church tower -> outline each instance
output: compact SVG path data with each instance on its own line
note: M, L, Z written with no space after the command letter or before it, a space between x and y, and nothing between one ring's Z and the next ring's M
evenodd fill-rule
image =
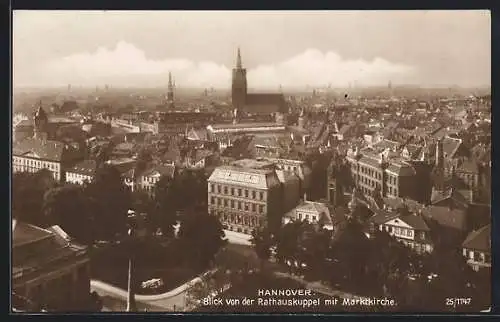
M169 72L168 88L167 97L167 103L169 107L173 107L174 97L174 86L171 72Z
M246 69L242 67L242 63L240 49L238 46L236 65L234 69L233 67L232 74L232 102L233 108L240 110L245 106L246 97L247 93L247 84Z
M42 102L40 101L38 108L35 113L34 116L34 138L42 140L46 140L48 135L47 130L48 132L48 117L43 108L42 107Z

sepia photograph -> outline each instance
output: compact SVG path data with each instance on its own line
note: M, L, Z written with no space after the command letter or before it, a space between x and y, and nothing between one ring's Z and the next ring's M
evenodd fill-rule
M488 10L272 11L116 11L14 10L12 14L11 265L10 301L12 314L46 313L147 312L170 313L425 313L490 312L491 308L491 16Z

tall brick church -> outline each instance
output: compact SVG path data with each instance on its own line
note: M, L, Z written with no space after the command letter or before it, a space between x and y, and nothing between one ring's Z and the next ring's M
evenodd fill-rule
M265 114L274 116L279 123L283 122L283 117L287 112L288 110L286 102L282 93L248 93L247 80L247 73L245 68L243 68L240 50L238 47L236 65L232 72L232 104L235 111L235 116L242 115L261 115Z

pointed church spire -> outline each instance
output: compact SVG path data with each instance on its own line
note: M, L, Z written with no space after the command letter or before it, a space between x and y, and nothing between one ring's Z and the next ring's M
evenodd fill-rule
M173 87L172 79L172 75L170 71L169 74L168 87L171 88Z
M237 52L237 58L236 67L239 69L243 68L242 67L242 62L241 58L240 47L238 47Z

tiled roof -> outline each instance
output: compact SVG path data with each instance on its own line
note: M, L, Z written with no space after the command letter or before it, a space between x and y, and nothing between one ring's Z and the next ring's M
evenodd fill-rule
M403 221L412 227L416 230L423 231L428 231L430 230L422 216L418 214L407 214L409 215L404 215L399 217L399 219Z
M487 252L491 252L491 225L487 225L483 227L470 233L465 240L462 245L465 248L474 250Z
M15 226L12 232L13 238L13 247L19 246L30 242L34 242L51 236L51 232L33 225L22 222L17 221Z
M280 180L276 174L275 170L265 169L259 169L243 168L231 166L220 166L215 169L208 180L210 182L232 184L246 186L250 188L267 189L280 184Z
M464 231L466 228L466 212L460 209L450 209L449 207L439 206L430 206L423 209L422 212L425 218L434 220L442 226L459 230Z
M462 143L462 139L453 138L447 136L443 138L443 151L445 155L445 157L449 158L453 158L458 150Z
M246 95L245 106L245 110L251 113L265 113L286 112L286 106L283 94L279 93L250 93Z
M63 157L64 152L66 148L64 144L60 142L56 141L46 140L41 140L33 138L27 138L19 142L16 142L13 147L13 155L18 156L23 156L36 158L53 161L61 162Z

